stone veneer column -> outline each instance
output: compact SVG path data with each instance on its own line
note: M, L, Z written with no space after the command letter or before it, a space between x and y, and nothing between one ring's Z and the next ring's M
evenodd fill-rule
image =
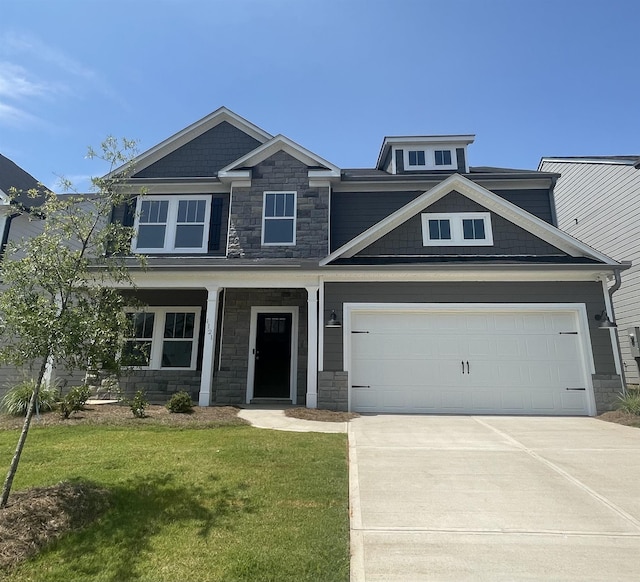
M307 361L307 381L306 408L317 408L318 395L317 391L318 371L318 296L319 286L306 287L308 293L307 320L307 329L308 337L307 348L308 352Z
M220 287L207 288L208 292L204 335L201 379L199 397L199 406L210 406L211 402L211 389L213 381L215 346L215 334L217 322L217 310L219 293Z

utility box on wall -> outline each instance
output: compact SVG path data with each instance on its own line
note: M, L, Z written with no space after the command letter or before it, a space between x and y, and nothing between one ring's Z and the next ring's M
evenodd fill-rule
M635 358L640 358L640 327L632 327L628 329L630 345L631 356Z

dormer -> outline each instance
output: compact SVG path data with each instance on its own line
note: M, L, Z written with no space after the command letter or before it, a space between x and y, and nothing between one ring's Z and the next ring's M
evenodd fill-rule
M376 168L392 174L425 173L468 173L469 169L467 158L467 146L474 141L476 135L441 135L439 136L403 136L385 137L382 146Z

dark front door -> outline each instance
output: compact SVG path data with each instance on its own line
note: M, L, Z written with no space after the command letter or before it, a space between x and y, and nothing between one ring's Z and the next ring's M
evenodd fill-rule
M291 343L292 313L257 313L257 321L254 378L254 398L290 398Z

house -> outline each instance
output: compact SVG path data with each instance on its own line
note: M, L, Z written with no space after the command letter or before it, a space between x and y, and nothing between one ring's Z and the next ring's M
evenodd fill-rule
M148 307L130 315L135 331L125 347L131 368L121 382L125 391L144 388L152 399L164 400L174 391L186 388L201 405L276 402L364 412L542 414L594 415L610 408L621 388L615 340L595 317L611 313L607 281L627 267L557 228L552 196L557 173L470 166L472 135L385 137L374 168L342 169L282 135L272 135L223 107L138 156L130 183L132 192L147 192L113 211L113 219L135 228L131 251L148 255L146 270L130 262L138 296Z
M622 156L543 157L539 165L539 171L552 172L560 174L555 190L555 196L558 225L564 231L620 261L632 261L632 267L622 273L622 287L613 297L624 374L628 383L639 385L640 343L640 155Z
M42 204L45 190L36 179L8 158L0 154L0 239L1 243L0 252L4 249L10 236L17 239L23 236L29 236L31 230L28 219L24 214L24 210L38 207ZM30 196L29 191L40 191L38 195ZM18 194L12 196L12 189L18 190Z

